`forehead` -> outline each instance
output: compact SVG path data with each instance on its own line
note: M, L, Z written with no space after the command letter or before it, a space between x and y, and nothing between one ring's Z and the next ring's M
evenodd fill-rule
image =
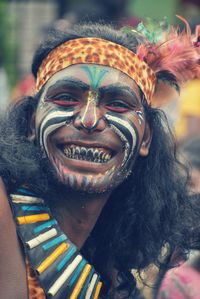
M45 86L44 91L50 87L54 85L59 81L59 84L63 79L63 83L68 77L71 81L72 78L82 81L93 89L100 87L116 84L127 86L133 90L139 98L140 93L139 88L133 79L132 79L127 75L120 71L111 67L104 66L91 64L76 64L78 65L73 65L66 68L54 74L48 81Z

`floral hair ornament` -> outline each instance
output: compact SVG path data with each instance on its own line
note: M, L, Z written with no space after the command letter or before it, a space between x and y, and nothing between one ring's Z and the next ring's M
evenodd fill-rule
M67 41L52 50L44 60L39 68L36 81L36 92L38 92L55 73L71 65L88 63L102 65L112 67L119 70L132 78L141 89L145 96L148 103L155 107L162 105L159 99L165 99L165 102L170 100L174 91L177 95L175 88L177 85L171 85L171 81L165 76L160 75L163 73L173 75L179 85L195 77L200 77L200 39L199 35L200 29L198 25L196 33L199 37L192 37L191 31L187 22L181 16L176 16L184 22L186 29L181 32L178 29L168 25L163 21L159 24L148 20L148 27L141 23L138 25L137 30L129 30L133 33L136 32L138 36L142 36L142 41L139 42L136 53L134 53L128 49L120 45L104 39L94 37L80 38Z
M145 38L145 42L138 46L136 53L141 60L145 61L154 72L157 78L162 78L161 73L166 72L173 75L176 79L177 84L179 85L195 78L200 78L200 25L197 26L195 36L192 36L190 27L186 20L180 16L176 16L185 24L185 30L181 31L177 28L168 25L163 22L162 21L161 26L154 26L154 22L150 22L147 27L142 23L138 24L137 31ZM158 79L157 82L154 95L151 102L152 106L157 107L161 106L172 99L174 91L171 89L175 86L170 85L170 81L166 79Z

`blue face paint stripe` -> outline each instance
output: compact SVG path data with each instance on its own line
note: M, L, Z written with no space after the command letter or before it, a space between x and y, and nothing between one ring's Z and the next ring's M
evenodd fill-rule
M87 185L87 177L83 176L82 179L82 181L81 186L84 187Z
M94 70L92 73L92 65L91 68L86 66L82 66L81 68L88 74L90 80L90 84L92 87L93 89L94 87L94 83L92 82L93 80L94 74Z
M70 176L68 174L67 180L67 184L70 185Z
M33 230L34 234L40 233L41 231L45 230L45 229L57 224L57 221L53 219L53 220L48 221L43 224L38 226Z
M93 186L92 185L94 184L94 179L92 177L88 183L89 188Z
M62 242L63 241L67 240L67 236L63 234L61 236L57 237L43 245L42 248L45 250L47 250L56 245Z
M77 178L75 174L73 177L73 187L76 187L77 185Z
M82 69L87 73L90 80L90 84L92 89L95 90L98 88L104 77L107 72L108 74L108 70L104 69L99 69L98 67L94 66L82 66Z
M60 263L58 264L57 269L59 271L63 268L73 255L76 251L76 247L74 246L70 248L66 255Z

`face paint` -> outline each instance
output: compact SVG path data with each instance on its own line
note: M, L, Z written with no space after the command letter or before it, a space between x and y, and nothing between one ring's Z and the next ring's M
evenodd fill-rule
M104 192L113 189L125 179L131 171L137 151L141 142L145 122L142 116L142 109L140 114L140 110L141 103L135 99L135 93L140 93L134 82L119 71L111 68L98 66L83 65L76 65L68 68L54 75L46 85L42 94L36 114L36 119L37 137L40 144L46 153L56 171L58 179L67 186L75 190L79 190L93 193Z
M139 124L141 125L144 120L143 116L142 111L136 111L136 113L138 117Z
M87 104L84 112L81 118L81 121L84 127L90 129L94 129L97 125L98 121L96 107L98 103L98 96L99 96L97 91L100 84L104 78L108 71L107 69L102 69L95 66L83 66L81 67L87 75L90 83L91 89L88 93Z
M45 150L48 156L49 156L47 144L47 139L50 134L57 129L65 125L69 122L70 122L74 114L73 110L69 111L61 111L54 109L46 115L43 120L40 127L39 134L39 139L41 147Z
M85 65L81 67L85 72L88 76L88 77L90 84L92 90L95 91L97 90L105 76L108 72L108 69L104 68L100 68L96 66L89 66Z
M97 103L98 95L96 92L90 91L88 93L87 104L85 110L81 119L82 124L85 128L92 129L97 126L97 114L96 107Z
M124 144L124 149L125 153L123 161L121 167L125 167L124 168L128 167L131 158L134 154L135 149L137 149L137 141L138 139L137 132L133 124L125 117L123 117L113 113L107 113L106 117L114 131L116 132Z

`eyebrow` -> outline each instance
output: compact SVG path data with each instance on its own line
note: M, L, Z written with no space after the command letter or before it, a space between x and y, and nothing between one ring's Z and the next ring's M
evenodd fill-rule
M66 87L76 89L80 89L81 91L85 91L89 90L90 86L82 81L77 79L78 78L72 77L66 77L68 78L61 79L57 81L48 88L48 93L52 91L53 89L61 87Z
M114 93L120 95L124 96L122 95L129 93L130 95L138 100L140 100L137 95L129 86L125 85L124 85L117 83L118 84L114 84L107 86L100 87L99 90L102 95L105 93Z
M91 87L91 86L76 78L71 76L72 77L67 77L63 79L61 79L57 81L48 88L48 90L47 95L53 89L61 87L65 87L72 88L78 90L78 89L84 92L89 90ZM117 94L123 96L128 92L129 94L130 95L135 98L139 101L140 100L134 91L129 86L120 84L121 83L115 83L117 84L112 84L108 86L105 86L99 87L99 91L102 95L105 93L110 93Z

